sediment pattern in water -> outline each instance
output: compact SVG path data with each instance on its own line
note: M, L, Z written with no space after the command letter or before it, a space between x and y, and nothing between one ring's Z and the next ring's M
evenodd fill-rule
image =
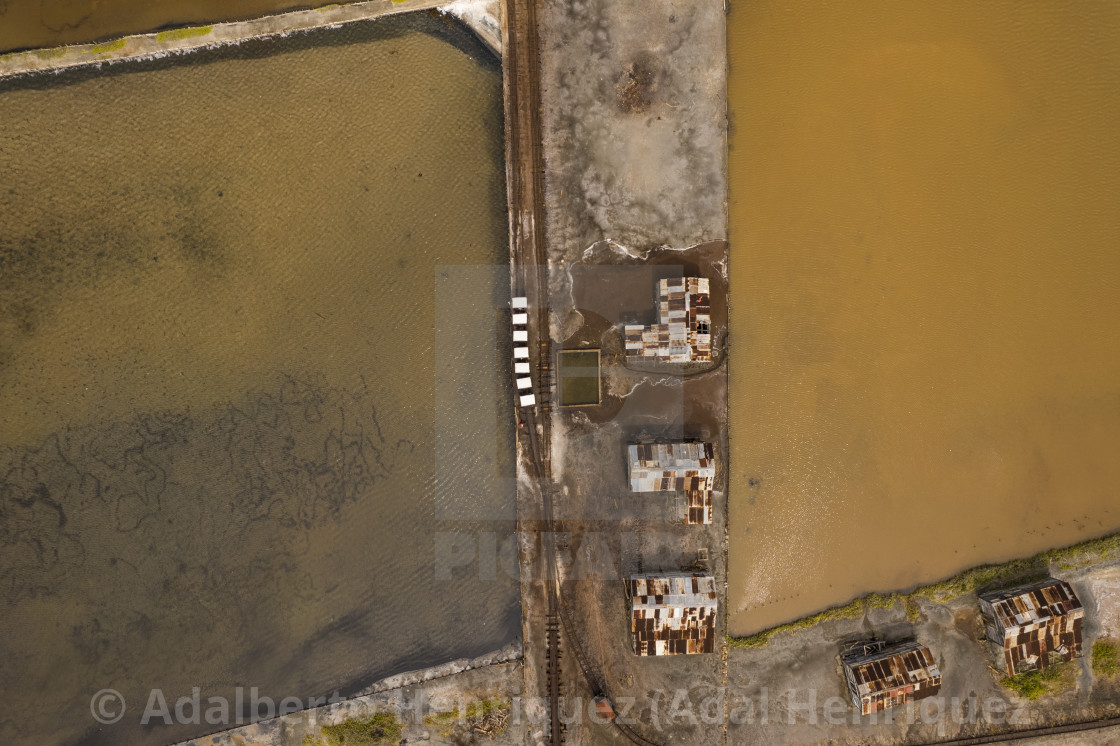
M0 89L0 600L0 741L6 744L161 744L218 728L212 724L141 728L139 721L152 687L173 701L192 692L232 699L238 684L275 699L352 691L384 675L494 650L518 637L516 563L480 572L476 563L443 578L434 566L439 535L460 532L504 548L512 531L511 399L498 330L508 292L499 70L476 42L430 17L404 17L167 60L5 82ZM124 694L129 709L119 725L98 729L90 716L90 696L108 686Z

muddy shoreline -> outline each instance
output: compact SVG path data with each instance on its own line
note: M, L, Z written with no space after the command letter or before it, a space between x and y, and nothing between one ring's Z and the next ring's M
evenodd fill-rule
M472 659L461 659L428 668L407 672L384 678L343 701L179 742L174 746L300 746L305 736L316 736L322 726L340 723L348 718L359 718L374 712L390 712L410 730L409 735L425 739L432 735L423 720L424 713L417 713L415 707L405 706L405 702L424 701L434 710L458 705L462 701L485 700L495 696L512 697L517 695L521 679L520 662L523 654L519 640L497 651Z
M369 0L351 4L327 6L318 9L293 11L247 20L193 26L125 36L100 42L12 52L0 54L0 79L37 73L54 72L75 68L109 65L132 60L146 60L187 53L194 51L325 28L425 9L435 9L447 4L446 0ZM454 13L493 51L492 37L478 21L486 13Z

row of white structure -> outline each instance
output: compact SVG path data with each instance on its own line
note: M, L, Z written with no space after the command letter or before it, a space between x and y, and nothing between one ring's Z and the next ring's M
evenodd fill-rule
M530 407L535 405L535 397L532 391L531 367L529 362L527 297L513 297L511 302L512 318L512 338L514 345L514 372L520 407Z

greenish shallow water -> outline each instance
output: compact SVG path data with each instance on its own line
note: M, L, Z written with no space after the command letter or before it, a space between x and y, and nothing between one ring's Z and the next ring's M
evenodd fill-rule
M395 18L165 60L5 82L0 88L0 656L0 742L7 744L161 744L217 729L209 725L142 728L138 719L152 687L171 700L192 692L232 698L237 684L277 699L352 691L385 675L495 650L520 636L516 563L438 573L436 549L447 534L494 537L498 547L512 547L512 399L506 349L496 349L508 286L499 68L472 38L428 15ZM90 695L107 686L121 691L130 707L120 724L97 730L89 712Z

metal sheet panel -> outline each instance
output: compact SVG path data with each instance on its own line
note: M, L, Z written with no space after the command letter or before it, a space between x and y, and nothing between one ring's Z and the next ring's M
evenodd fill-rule
M717 612L718 598L713 577L675 573L656 575L635 575L630 578L631 604L631 630L634 652L638 655L666 655L706 653L714 651L715 616Z
M881 711L909 701L919 700L937 693L941 685L941 673L931 650L915 641L911 640L890 645L873 641L852 646L849 653L841 655L841 659L853 704L863 714Z
M1040 582L980 595L980 604L986 627L988 639L1002 647L1005 667L1010 675L1046 668L1056 659L1069 661L1082 655L1082 626L1085 609L1067 581L1049 578Z
M627 325L624 330L628 358L635 360L647 359L673 363L685 363L711 360L709 279L690 277L664 279L659 282L657 307L659 323L646 327ZM642 329L640 345L636 332Z

